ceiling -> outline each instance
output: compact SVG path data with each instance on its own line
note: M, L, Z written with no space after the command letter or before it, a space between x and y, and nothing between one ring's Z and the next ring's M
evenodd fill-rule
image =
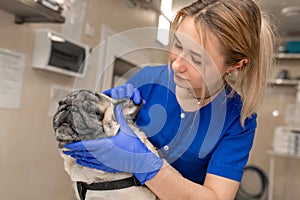
M260 6L262 10L269 14L271 19L276 26L281 36L286 37L300 37L300 0L256 0L256 1ZM195 1L196 0L173 0L173 11L175 11L182 7L191 3ZM293 12L288 12L288 14L284 14L282 13L283 9L288 7L293 7L295 8L289 10Z

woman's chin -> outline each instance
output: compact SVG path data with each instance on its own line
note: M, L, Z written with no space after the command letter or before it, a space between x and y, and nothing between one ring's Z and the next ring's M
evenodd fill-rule
M192 88L192 86L189 81L181 79L182 80L179 80L175 78L174 79L174 83L175 83L177 87L182 88L188 89L186 88Z

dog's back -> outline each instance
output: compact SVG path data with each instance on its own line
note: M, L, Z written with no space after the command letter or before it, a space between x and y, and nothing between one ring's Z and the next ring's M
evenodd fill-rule
M116 101L104 95L85 90L79 90L71 93L65 98L59 102L59 107L53 119L53 125L60 152L64 160L64 166L66 171L74 183L74 188L76 192L76 197L81 200L100 200L105 199L128 200L141 199L145 200L156 199L155 195L148 189L144 186L136 186L135 179L132 174L124 173L108 173L98 170L78 165L74 159L62 153L65 144L81 140L101 138L114 136L117 132L119 128L114 116L114 107L121 102L124 106L123 109L124 115L131 127L142 141L144 142L149 149L156 153L153 145L149 142L144 134L136 127L132 123L133 119L139 110L139 106L134 105L131 101L127 100ZM132 185L129 187L125 187L127 185ZM124 188L121 184L125 184Z

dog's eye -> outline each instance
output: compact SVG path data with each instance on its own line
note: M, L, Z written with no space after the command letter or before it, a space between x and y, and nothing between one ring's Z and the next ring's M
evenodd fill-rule
M104 118L104 113L102 112L97 111L96 114L97 119L100 121L102 121Z

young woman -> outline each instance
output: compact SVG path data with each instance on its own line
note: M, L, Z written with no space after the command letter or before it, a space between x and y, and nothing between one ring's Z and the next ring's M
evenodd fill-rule
M170 64L165 66L149 67L144 68L129 80L127 84L109 90L104 93L114 98L131 98L137 104L144 103L136 119L136 124L147 134L148 138L161 153L160 157L155 155L137 138L124 119L121 109L118 105L115 112L117 121L122 125L116 136L110 138L79 142L66 145L69 150L65 153L77 159L78 164L110 172L131 172L143 184L150 188L160 199L210 199L227 200L234 199L252 146L256 125L256 111L264 92L267 82L268 68L272 65L273 45L273 35L270 25L253 0L200 0L178 11L172 25L173 34L170 52ZM162 158L166 160L171 165L163 165ZM234 80L229 77L232 73L236 74Z

